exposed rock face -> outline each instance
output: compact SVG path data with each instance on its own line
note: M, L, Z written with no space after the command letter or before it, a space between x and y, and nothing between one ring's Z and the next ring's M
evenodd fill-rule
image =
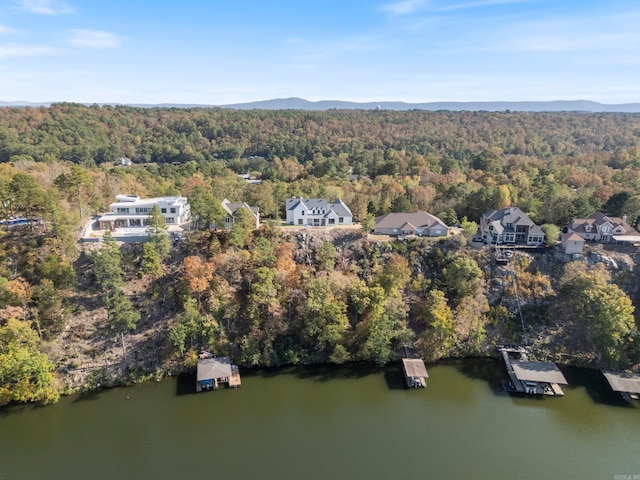
M604 263L607 268L613 270L631 271L635 268L635 263L631 256L625 253L609 252L606 253L602 252L592 252L586 255L587 262L591 265L594 265L598 263Z

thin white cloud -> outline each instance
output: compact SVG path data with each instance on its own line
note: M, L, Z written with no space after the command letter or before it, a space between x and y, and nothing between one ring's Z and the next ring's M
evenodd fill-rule
M105 48L114 48L120 46L120 45L125 37L108 32L96 30L82 29L70 30L71 37L68 40L71 45L78 47Z
M439 4L430 0L407 0L399 2L383 5L380 10L396 15L409 15L419 11L444 12L460 10L473 9L502 5L534 2L538 0L475 0L457 3L444 2L443 4Z
M537 0L478 0L474 1L445 5L436 8L433 10L442 11L450 11L476 8L489 7L499 5L511 4L526 3L532 2Z
M406 0L400 2L388 4L382 6L381 10L396 15L405 15L413 13L429 3L429 0Z
M75 9L70 4L64 0L16 0L15 4L21 9L34 14L47 15L54 15L75 13Z
M59 50L49 46L43 45L0 45L0 59L45 55L50 55L59 53Z
M7 35L12 34L17 32L17 30L11 28L4 25L0 24L0 35Z

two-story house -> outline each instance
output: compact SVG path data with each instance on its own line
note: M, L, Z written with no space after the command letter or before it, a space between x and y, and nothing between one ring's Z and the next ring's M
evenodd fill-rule
M573 219L571 223L567 228L567 232L577 234L585 240L605 243L614 240L614 236L639 236L638 232L627 224L627 216L619 217L609 217L599 212L595 212L591 217L584 219Z
M307 199L294 197L286 200L286 220L287 224L304 226L308 225L317 227L324 226L349 225L353 224L353 216L350 210L342 200L338 198L335 202L330 203L325 199Z
M104 215L98 219L100 229L105 230L112 230L116 228L143 228L147 226L151 211L154 205L158 205L167 225L179 225L190 221L190 207L186 197L176 196L172 196L142 199L137 195L121 195L116 195L116 202L110 205L110 212Z
M481 236L486 243L501 244L507 243L533 245L538 246L543 244L545 239L544 232L521 210L516 207L507 207L500 210L491 210L485 213L481 218L479 227Z
M238 209L243 208L249 211L252 216L255 220L255 228L258 229L260 225L260 221L259 208L250 206L244 202L231 202L225 198L222 202L222 207L227 214L224 224L224 228L228 230L231 229L235 220L235 215Z

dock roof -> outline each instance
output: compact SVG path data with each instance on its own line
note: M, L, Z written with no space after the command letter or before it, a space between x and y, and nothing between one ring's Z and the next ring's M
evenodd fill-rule
M425 365L423 359L413 359L403 358L402 360L404 369L408 377L419 377L428 378L428 373Z
M637 375L621 372L602 371L605 377L614 391L640 394L640 375Z
M216 379L226 377L230 377L232 373L230 358L228 357L216 357L214 358L202 358L198 360L197 369L197 381Z
M562 373L553 362L536 362L530 361L512 360L511 363L517 379L521 381L527 381L548 383L561 384L566 384L568 383Z

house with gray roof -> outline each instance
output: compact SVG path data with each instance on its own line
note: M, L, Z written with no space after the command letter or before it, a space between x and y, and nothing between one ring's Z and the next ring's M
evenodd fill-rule
M500 210L491 210L485 213L481 218L479 227L481 236L486 243L495 244L503 244L508 243L529 245L532 246L539 246L543 245L545 238L544 232L521 210L516 207L507 207Z
M260 225L260 221L259 208L250 206L244 202L231 202L225 198L222 202L222 207L227 214L224 225L227 230L231 229L234 223L235 219L235 215L238 209L243 208L249 211L255 220L255 228L258 229Z
M286 220L287 224L293 225L319 227L343 225L349 225L353 224L353 216L350 210L340 198L331 203L324 199L317 198L313 199L298 198L294 197L286 199L285 210L286 208Z
M419 211L411 213L390 213L380 216L375 219L375 227L373 231L374 234L389 235L398 235L403 236L407 235L428 236L442 236L448 234L448 228L444 222L435 216L423 211Z
M627 223L627 216L619 217L609 217L599 212L595 212L591 217L584 219L574 218L567 229L567 233L574 233L581 237L585 240L605 243L615 240L624 242L627 237L632 241L637 241L639 233Z

